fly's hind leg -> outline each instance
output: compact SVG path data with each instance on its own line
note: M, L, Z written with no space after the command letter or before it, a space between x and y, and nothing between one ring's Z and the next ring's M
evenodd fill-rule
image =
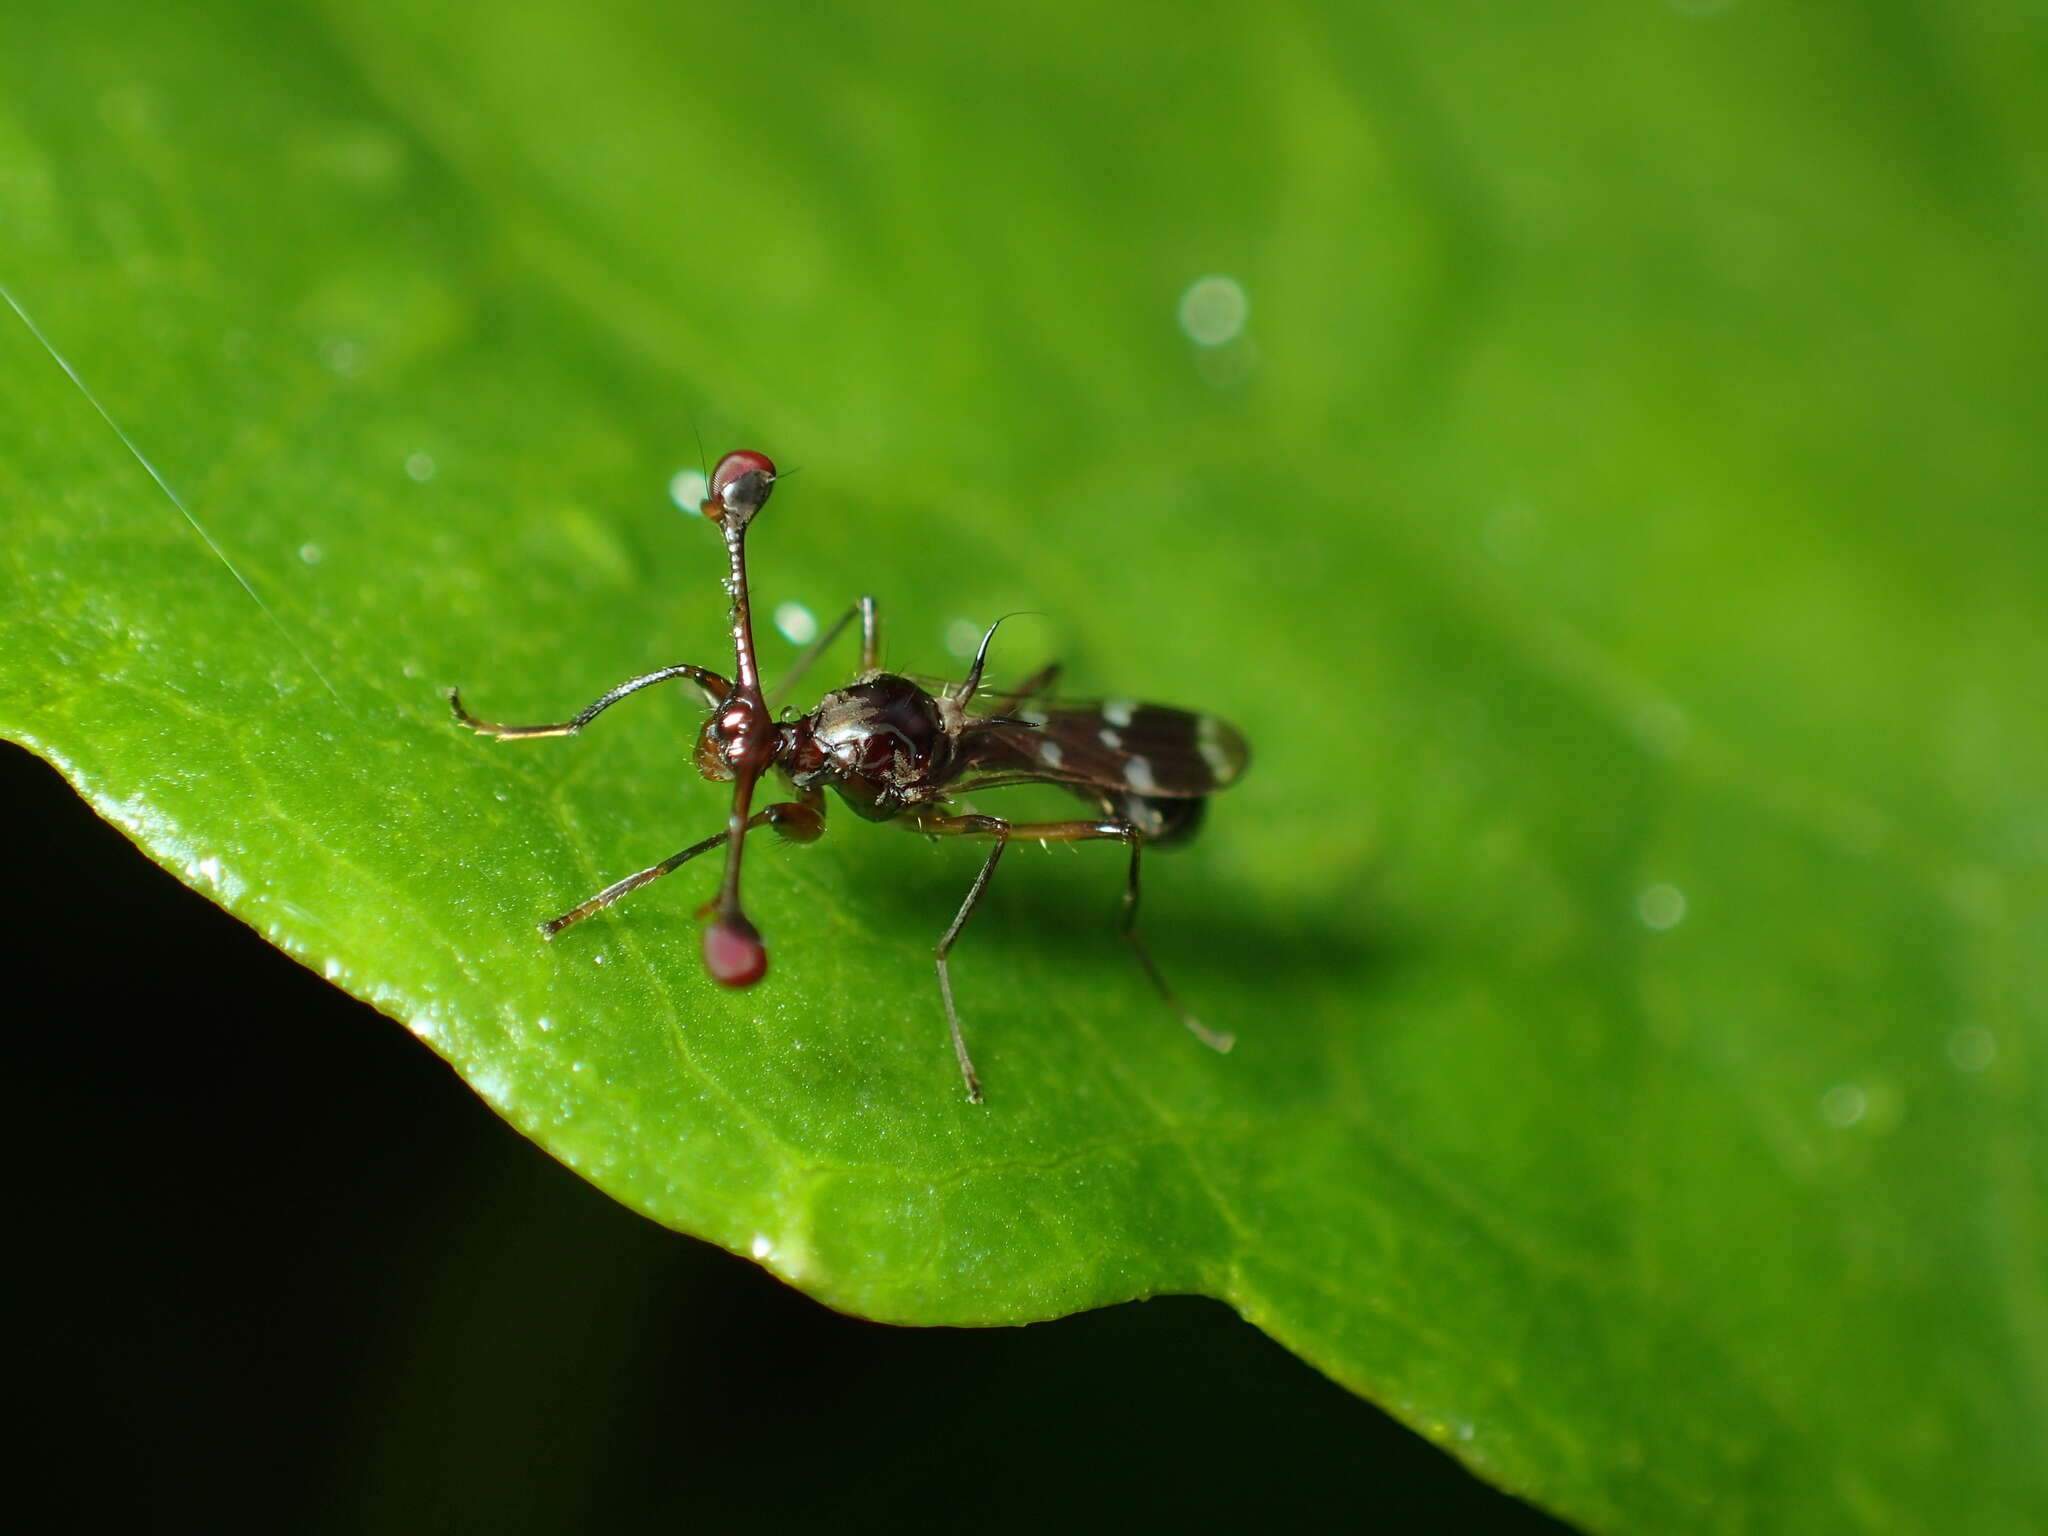
M1056 662L1047 665L1020 684L1007 691L1001 702L990 711L991 718L1011 715L1020 704L1050 692L1062 670L1061 664Z
M1130 946L1139 964L1162 998L1191 1032L1206 1045L1220 1053L1228 1053L1236 1043L1231 1033L1214 1030L1205 1024L1182 1003L1167 982L1139 936L1136 926L1140 893L1139 877L1142 841L1135 837L1129 839L1130 855L1129 875L1118 917L1118 930Z
M948 958L953 945L977 907L1011 838L1045 842L1122 841L1132 849L1129 875L1117 924L1156 989L1187 1027L1213 1049L1228 1051L1233 1037L1209 1029L1177 1000L1140 940L1135 927L1138 904L1141 834L1130 823L1116 820L1016 823L995 816L967 814L948 816L925 815L905 823L912 830L935 836L984 836L995 843L955 917L935 948L935 961L951 1039L971 1103L983 1102L981 1085L964 1040L950 980Z

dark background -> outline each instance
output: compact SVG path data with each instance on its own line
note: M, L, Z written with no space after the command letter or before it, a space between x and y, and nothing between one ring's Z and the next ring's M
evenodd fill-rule
M199 1520L270 1528L570 1530L617 1524L845 1530L938 1526L1038 1529L1057 1519L1162 1531L1277 1524L1502 1531L1560 1530L1296 1360L1214 1301L1167 1298L1018 1330L899 1330L836 1316L742 1261L629 1214L511 1131L407 1032L324 982L148 862L35 757L0 744L0 782L17 852L6 887L5 962L13 1014L7 1205L18 1286L9 1370L12 1505L38 1529Z

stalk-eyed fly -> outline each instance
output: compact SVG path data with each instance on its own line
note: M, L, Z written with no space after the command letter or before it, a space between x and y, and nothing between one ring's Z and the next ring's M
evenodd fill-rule
M472 717L454 690L449 699L458 722L498 741L573 735L618 701L670 678L693 683L712 707L695 746L695 765L704 778L734 785L726 828L607 888L539 927L547 939L700 855L724 845L725 867L719 890L699 913L712 915L701 944L712 979L731 987L752 986L767 971L767 948L740 904L740 882L745 833L764 824L789 841L807 844L823 834L828 785L857 815L932 836L986 837L992 846L963 903L934 950L950 1038L970 1101L982 1102L982 1088L962 1035L947 960L1012 838L1049 842L1119 841L1131 851L1117 927L1156 990L1197 1038L1223 1052L1234 1039L1203 1024L1175 997L1136 932L1142 846L1183 842L1199 828L1207 796L1236 782L1248 763L1248 747L1235 729L1215 717L1135 701L1061 702L1050 696L1059 668L1051 665L1012 690L983 687L983 670L995 625L985 634L964 680L937 692L879 667L879 617L873 598L863 596L798 659L799 674L857 617L861 634L861 673L851 685L829 692L808 715L780 719L761 685L752 638L743 538L776 484L777 471L766 455L745 449L727 454L713 470L701 509L726 540L735 671L731 678L689 663L667 666L617 685L566 722L507 726ZM1090 807L1093 816L1066 821L1016 822L950 805L970 793L1023 784L1050 784L1068 790ZM791 785L795 798L752 809L756 783L771 768Z

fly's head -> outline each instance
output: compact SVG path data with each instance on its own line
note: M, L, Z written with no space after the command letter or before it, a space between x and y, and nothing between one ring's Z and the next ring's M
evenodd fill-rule
M744 776L752 779L773 766L783 749L788 727L773 720L764 701L730 687L721 703L717 705L700 730L694 753L694 764L701 776L711 782L733 782Z

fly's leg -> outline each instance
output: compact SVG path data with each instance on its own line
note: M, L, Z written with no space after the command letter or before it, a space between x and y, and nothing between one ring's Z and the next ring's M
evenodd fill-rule
M879 669L879 646L880 642L878 609L874 597L864 595L858 599L857 606L860 614L862 634L861 667L864 674Z
M729 831L721 831L654 865L630 875L599 892L576 907L539 925L543 938L552 939L565 929L591 916L635 890L669 873L702 854L722 845L729 837Z
M1022 702L1050 691L1063 668L1056 662L1046 666L1022 683L1006 693L1001 703L990 711L991 717L1007 716Z
M591 916L635 890L671 872L695 858L724 844L731 837L729 828L711 836L658 863L622 879L567 912L538 925L543 938L552 939L563 930ZM825 823L821 796L813 793L800 802L782 802L767 806L748 819L748 827L770 826L785 840L798 843L814 842L823 832Z
M1118 930L1130 946L1140 965L1162 998L1190 1031L1203 1043L1219 1053L1228 1053L1235 1044L1235 1035L1215 1030L1205 1024L1182 1003L1167 982L1139 936L1136 926L1140 895L1140 862L1142 841L1134 836L1129 840L1130 852L1129 875L1118 917Z
M637 677L614 687L567 722L530 725L510 725L481 720L471 715L461 702L459 689L451 690L448 698L457 722L497 741L574 735L606 709L642 689L673 678L684 677L696 684L711 705L717 705L731 690L731 686L722 676L695 665L679 664Z
M954 942L977 906L1007 845L1007 835L997 831L991 850L954 919L935 948L935 961L952 1044L970 1103L983 1103L983 1091L964 1040L950 981L948 957Z
M784 678L768 696L771 709L777 707L804 674L858 616L861 629L861 671L863 676L876 670L879 664L880 631L878 607L873 596L863 595L801 653Z
M971 1103L983 1102L981 1086L965 1044L950 981L948 956L957 938L978 905L1009 840L1013 838L1045 842L1120 841L1129 845L1133 856L1117 926L1157 990L1180 1019L1201 1041L1220 1051L1230 1050L1234 1038L1209 1029L1177 1000L1139 938L1135 926L1138 904L1141 836L1132 824L1115 820L1017 823L989 815L966 814L950 816L925 815L905 822L909 829L935 836L979 836L992 838L995 843L954 919L935 948L935 960L951 1038Z

